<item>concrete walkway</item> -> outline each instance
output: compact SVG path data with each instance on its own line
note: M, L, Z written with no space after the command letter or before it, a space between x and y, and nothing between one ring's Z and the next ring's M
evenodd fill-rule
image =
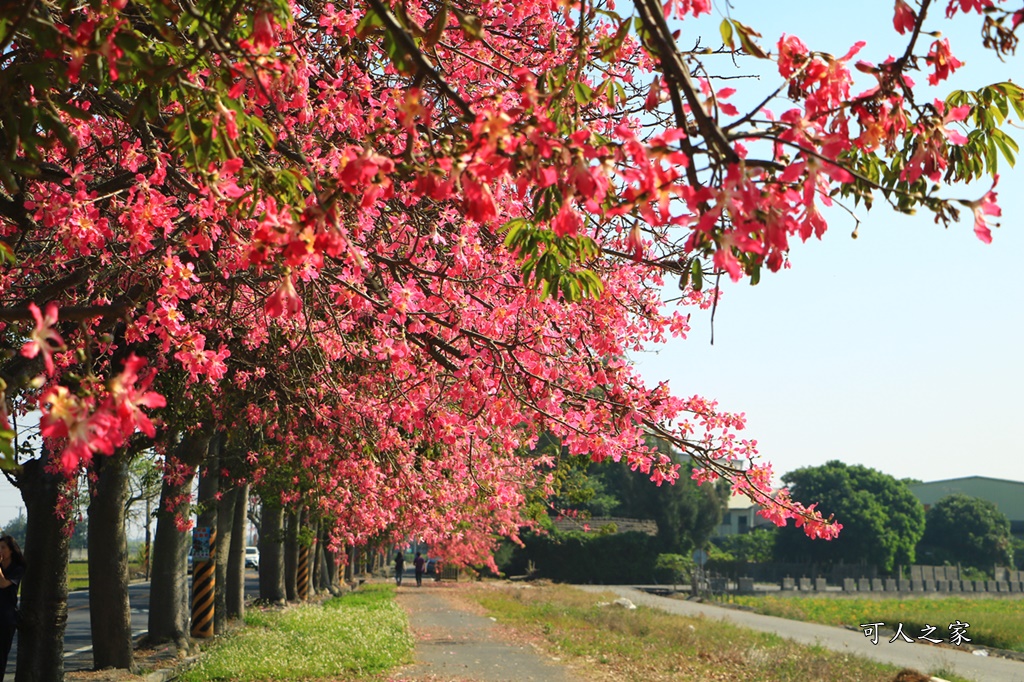
M429 580L420 588L404 584L398 591L397 602L407 612L415 640L415 664L393 673L394 680L441 680L448 682L463 680L478 682L576 682L567 668L528 645L513 643L492 619L481 614L480 609L458 599L455 590Z
M743 627L774 633L804 644L819 645L834 651L861 656L885 663L916 669L922 672L943 668L960 676L980 682L1024 682L1024 663L1001 658L980 656L956 649L919 644L904 643L901 639L890 645L888 638L880 639L876 646L861 631L790 620L710 605L651 595L631 587L593 586L578 586L583 590L594 592L612 592L639 604L660 609L670 613L694 617L702 616L731 622Z

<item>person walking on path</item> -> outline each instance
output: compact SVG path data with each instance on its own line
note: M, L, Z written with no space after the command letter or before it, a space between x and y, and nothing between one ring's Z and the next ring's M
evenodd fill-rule
M422 578L424 571L425 561L420 552L417 552L414 560L415 578L418 587L422 585Z
M2 668L0 668L0 682L5 675L7 662L18 623L17 613L18 589L25 571L25 560L18 543L9 535L5 535L0 538L0 657L2 657Z
M397 551L394 559L395 571L395 576L396 586L401 586L403 576L405 555L403 551Z

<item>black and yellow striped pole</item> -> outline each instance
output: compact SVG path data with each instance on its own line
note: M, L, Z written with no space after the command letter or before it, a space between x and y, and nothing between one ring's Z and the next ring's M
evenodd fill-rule
M300 546L297 570L297 596L300 601L304 601L308 600L309 596L310 570L309 572L310 547L304 543Z
M216 576L214 554L216 539L216 530L212 528L196 528L193 544L193 567L191 636L198 638L210 638L214 636L215 577Z

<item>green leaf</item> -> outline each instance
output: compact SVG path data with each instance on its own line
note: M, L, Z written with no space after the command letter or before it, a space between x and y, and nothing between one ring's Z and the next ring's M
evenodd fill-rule
M503 225L501 229L507 233L504 242L506 247L511 247L517 244L518 237L524 228L532 227L531 223L525 218L520 217L510 220Z
M690 271L689 267L684 266L681 270L680 274L679 287L680 290L685 290L689 284L690 276Z
M703 287L703 274L701 264L696 258L691 263L691 274L692 288L697 291L701 291Z
M413 75L416 71L415 63L410 59L404 47L395 38L389 30L384 35L384 42L385 50L396 70L403 75Z
M577 81L573 83L573 91L576 102L583 107L588 104L593 100L594 93L593 89L583 82Z
M16 436L15 430L5 428L0 430L0 454L3 454L0 458L0 469L12 469L18 467L15 457L15 451L13 445L13 441Z
M438 13L433 19L428 27L427 32L424 38L424 45L428 48L432 47L439 42L448 23L448 7L447 2L443 2Z
M375 12L370 10L357 25L356 30L357 37L365 39L373 33L384 28L384 24L382 18Z
M761 34L749 27L736 20L731 21L737 33L744 50L750 55L760 59L768 59L769 55L762 50L753 39L755 37L761 37Z
M1001 130L997 129L992 131L992 139L1012 168L1015 162L1015 154L1019 151L1019 147L1015 140Z
M484 39L485 31L481 19L477 16L454 7L452 8L456 15L461 28L465 34L466 38L472 41L479 41Z
M603 61L611 61L618 52L629 32L630 24L628 21L621 21L617 30L613 37L609 39L603 48L600 56Z
M720 33L724 44L728 46L730 49L734 49L733 34L733 28L729 19L723 19L720 25Z

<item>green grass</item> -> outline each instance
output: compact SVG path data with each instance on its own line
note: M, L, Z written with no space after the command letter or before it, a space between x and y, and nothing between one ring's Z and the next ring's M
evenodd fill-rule
M749 596L735 598L735 604L749 607L757 612L797 620L841 626L857 626L863 623L884 622L894 630L901 621L906 633L912 637L919 636L925 624L939 628L930 637L949 640L948 625L956 620L971 624L966 633L972 644L1024 652L1024 606L1020 599L998 599L955 597L914 597L895 599L804 597Z
M70 562L68 566L68 590L74 590L87 588L89 584L88 573L88 566L87 562Z
M283 610L250 610L246 617L246 627L228 635L207 650L198 664L181 675L182 682L198 682L208 680L255 680L362 679L378 675L396 666L410 661L413 644L405 614L394 601L394 587L387 585L366 585L357 592L328 600L323 605L309 604L290 607Z
M88 563L84 561L74 561L68 563L68 589L71 590L87 589L89 585L88 570ZM135 574L139 569L138 564L129 563L129 575Z
M632 611L596 605L601 601L612 601L616 595L599 596L563 586L548 586L523 589L481 588L469 593L501 623L544 639L552 654L590 670L588 678L656 682L672 680L719 680L759 682L808 682L816 680L857 680L861 682L889 682L900 669L850 655L833 652L822 647L801 645L772 634L752 631L717 620L677 616L642 607Z

